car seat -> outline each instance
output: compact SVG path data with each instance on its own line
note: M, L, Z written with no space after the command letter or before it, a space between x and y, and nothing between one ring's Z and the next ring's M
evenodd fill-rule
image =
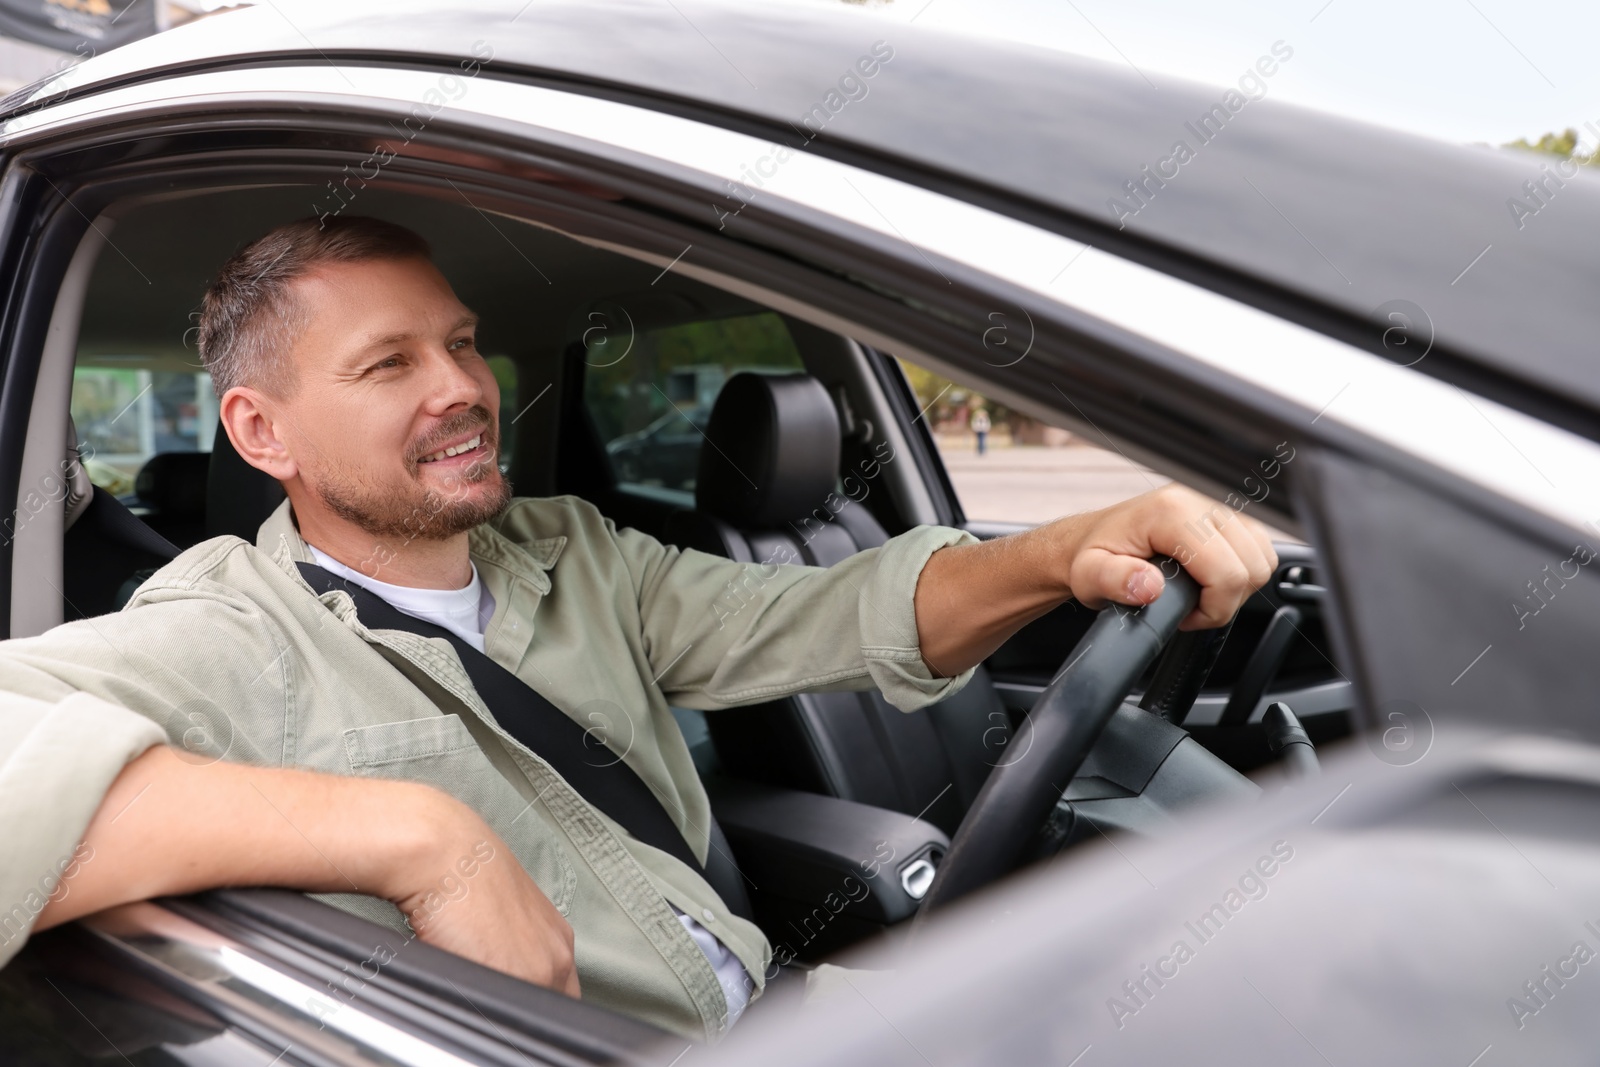
M959 694L910 715L891 706L878 691L807 693L751 707L706 713L706 721L724 774L819 793L917 815L953 834L993 765L1003 757L1009 733L1009 718L982 665ZM868 510L839 491L841 437L838 416L826 389L812 376L741 373L729 379L715 402L705 435L714 446L700 450L695 508L673 514L665 530L667 541L746 562L789 559L829 567L858 552L882 545L889 535ZM827 505L849 501L836 513Z
M181 547L188 547L204 539L207 483L210 455L200 452L168 452L154 455L140 469L135 480L135 499L128 503L149 510L139 517L160 535Z
M179 554L180 549L137 517L105 489L92 484L80 457L75 428L69 417L65 470L68 480L64 503L63 573L64 620L71 621L119 610L147 576Z

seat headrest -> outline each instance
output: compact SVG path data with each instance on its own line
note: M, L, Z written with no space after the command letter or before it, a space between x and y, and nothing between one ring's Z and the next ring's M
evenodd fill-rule
M135 480L135 492L141 503L155 508L164 519L199 520L206 510L207 474L210 457L204 452L169 452L154 455L140 469Z
M69 413L65 471L67 476L67 491L64 501L64 529L69 529L87 509L94 495L94 487L81 456L74 420Z
M697 508L739 528L777 527L813 512L837 486L841 444L838 416L828 393L817 380L806 374L769 375L745 372L726 381L714 405L705 433L708 442L700 451L696 488Z
M205 509L206 537L236 535L254 544L259 528L286 497L280 482L245 462L233 446L224 426L218 425L209 463Z

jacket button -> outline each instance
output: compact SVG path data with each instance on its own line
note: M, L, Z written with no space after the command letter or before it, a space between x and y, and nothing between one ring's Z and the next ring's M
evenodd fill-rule
M715 921L716 916L712 910L708 908L705 908L702 913L703 917L706 922L710 922Z

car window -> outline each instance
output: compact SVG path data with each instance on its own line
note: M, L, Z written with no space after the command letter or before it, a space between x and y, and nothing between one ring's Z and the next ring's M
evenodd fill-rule
M87 471L93 483L120 497L132 493L137 471L155 454L170 452L210 452L218 426L218 405L210 375L204 371L152 369L158 362L134 356L121 359L98 357L91 363L80 362L75 368L70 409ZM502 410L516 411L518 372L515 362L502 354L486 359L500 387ZM502 466L513 453L515 427L508 422L502 426Z
M1102 508L1166 484L1170 479L1130 460L1106 436L1094 440L1024 415L902 359L901 364L917 396L962 509L968 520L1036 524L1069 514Z
M516 472L511 470L516 438L516 417L521 410L518 400L519 394L518 384L519 380L518 366L512 358L504 355L486 356L486 362L493 373L500 390L500 452L499 465L503 473L514 476Z
M584 403L605 447L606 463L620 486L668 495L691 504L703 434L715 399L728 379L739 372L788 373L805 369L790 333L777 313L763 313L701 321L633 332L628 343L596 331L585 339Z
M210 375L204 371L165 368L143 357L99 357L92 364L75 366L70 408L86 470L94 483L119 496L131 493L138 470L154 455L167 452L210 452L218 422L218 409Z

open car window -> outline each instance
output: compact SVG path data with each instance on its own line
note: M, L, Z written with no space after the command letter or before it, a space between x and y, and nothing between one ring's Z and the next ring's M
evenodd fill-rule
M739 372L788 373L805 370L793 338L778 314L764 312L640 330L628 339L597 331L585 335L583 404L604 445L606 463L618 487L668 497L692 507L699 456L711 410L725 382Z
M1034 525L1067 515L1103 508L1169 483L1169 478L1131 460L1107 436L1089 437L1043 422L904 359L900 362L966 519L981 523Z
M162 360L140 355L80 358L73 375L71 413L85 465L92 481L117 497L132 495L138 471L156 454L174 452L209 452L218 424L217 404L210 375L200 370L167 367Z

